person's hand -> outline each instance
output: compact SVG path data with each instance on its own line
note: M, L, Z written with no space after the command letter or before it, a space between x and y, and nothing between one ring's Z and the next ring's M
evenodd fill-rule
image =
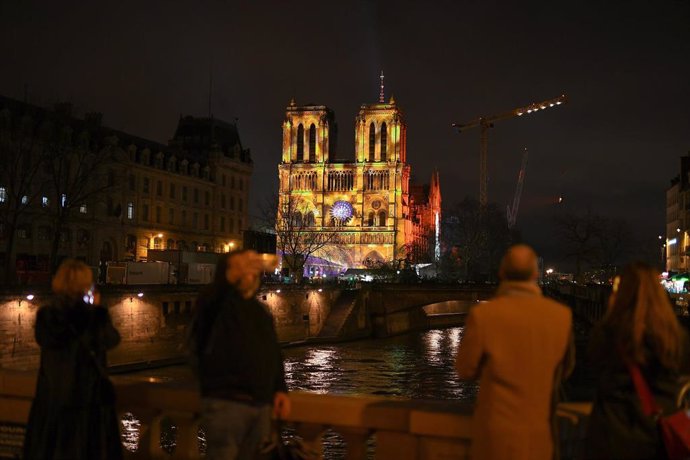
M289 416L291 409L291 402L289 397L287 393L283 392L276 392L274 396L273 415L278 419L285 420Z

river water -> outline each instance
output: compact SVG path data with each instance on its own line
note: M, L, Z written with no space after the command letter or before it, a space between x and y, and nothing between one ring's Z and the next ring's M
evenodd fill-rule
M454 369L454 361L463 331L462 327L411 333L390 338L365 340L328 345L323 344L288 348L283 350L287 384L291 391L305 391L325 394L394 396L417 399L435 399L465 401L469 402L475 399L478 387L475 383L458 381ZM186 365L141 371L127 375L153 377L166 381L192 379L192 373ZM123 420L123 438L126 449L135 450L138 440L139 422L133 415ZM334 432L324 435L325 458L333 459L342 458L344 444ZM167 442L171 448L174 444L174 426L164 430L164 436L171 435Z
M323 344L287 348L283 350L287 384L290 390L347 395L372 395L395 396L419 399L434 399L472 401L476 396L477 384L458 381L455 375L454 360L462 335L463 327L452 328L411 333L390 338L364 340L327 345ZM165 381L191 379L191 371L185 366L174 366L164 368L141 371L127 375L154 377Z

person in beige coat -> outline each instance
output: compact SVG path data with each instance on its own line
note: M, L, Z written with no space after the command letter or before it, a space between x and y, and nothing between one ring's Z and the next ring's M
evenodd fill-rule
M476 306L469 313L456 361L456 369L460 378L466 380L479 380L480 388L473 418L472 460L504 459L519 460L552 460L554 453L552 423L555 383L571 372L574 364L574 349L571 336L572 322L571 312L569 308L543 296L537 283L538 271L537 256L529 246L517 245L510 248L504 256L499 271L500 284L495 299Z

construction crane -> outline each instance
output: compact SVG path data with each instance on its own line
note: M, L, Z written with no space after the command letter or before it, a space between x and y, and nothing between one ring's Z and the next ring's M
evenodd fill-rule
M480 187L479 200L481 208L485 208L488 203L488 172L487 168L488 146L488 130L493 126L495 122L532 113L552 107L558 106L567 102L567 96L564 94L559 97L535 103L508 111L497 115L487 116L481 116L467 123L453 123L452 126L461 132L470 128L480 127Z
M509 229L513 229L515 226L522 192L525 176L528 158L528 151L526 147L524 150L521 166L519 173L514 197L513 198L512 207L507 205L507 220Z

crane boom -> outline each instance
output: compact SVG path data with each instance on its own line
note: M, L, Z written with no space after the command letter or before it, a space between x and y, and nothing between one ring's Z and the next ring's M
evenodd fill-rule
M513 198L512 208L507 205L507 216L508 228L513 229L516 223L524 181L526 172L526 168L528 160L528 150L525 148L523 155L521 166L518 177L515 194Z
M465 123L453 123L452 126L460 132L472 128L480 126L480 188L479 201L482 208L485 208L488 203L488 129L492 127L494 122L533 113L538 111L563 104L568 102L568 97L564 94L558 97L534 103L507 111L500 114L488 116L482 116Z

